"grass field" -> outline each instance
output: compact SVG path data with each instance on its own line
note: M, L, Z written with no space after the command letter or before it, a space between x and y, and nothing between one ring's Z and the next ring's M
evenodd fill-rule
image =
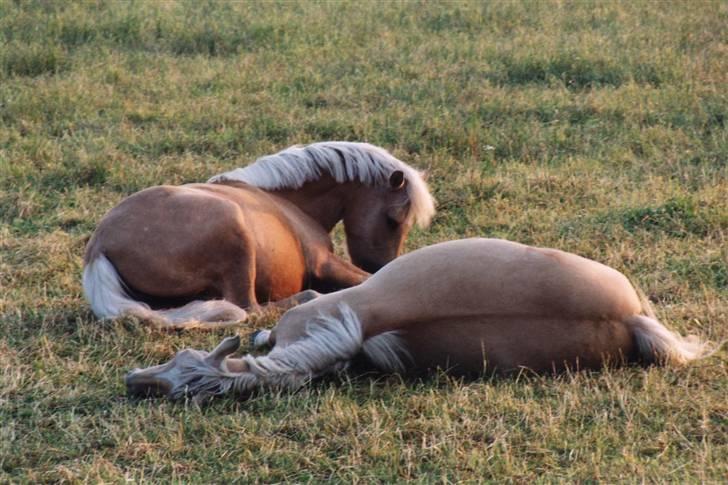
M448 239L481 235L564 249L604 262L630 275L652 299L663 322L684 333L693 332L716 341L728 338L728 4L722 1L646 2L499 1L479 3L391 2L273 3L0 1L0 482L247 481L479 481L722 482L728 477L728 352L684 368L628 368L600 373L459 382L439 375L426 382L356 378L324 383L291 395L262 395L244 403L222 398L203 408L157 400L131 402L125 398L122 377L130 368L160 363L182 347L212 348L225 332L156 333L131 320L97 322L80 294L81 258L85 242L104 213L129 194L154 184L197 182L293 144L332 139L366 141L386 147L403 160L426 170L440 210L431 228L412 233L407 250ZM275 321L270 315L238 330L244 336Z

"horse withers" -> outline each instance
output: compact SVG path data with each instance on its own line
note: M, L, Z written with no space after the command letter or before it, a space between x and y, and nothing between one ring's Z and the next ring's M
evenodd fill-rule
M228 358L240 345L239 336L226 339L211 353L185 349L166 364L128 373L126 383L130 395L161 394L174 398L190 395L246 394L259 387L296 388L314 377L347 367L355 359L368 361L372 366L386 372L421 374L440 368L457 375L512 373L526 368L543 374L570 369L593 369L630 362L682 364L709 354L709 345L694 337L681 337L657 321L646 298L640 296L625 276L610 267L569 253L494 239L467 239L436 244L399 257L359 286L322 296L286 312L273 330L259 333L254 340L256 345L273 345L268 355Z
M414 222L426 227L434 212L434 202L420 173L381 148L365 143L325 142L293 147L260 159L247 167L215 176L206 183L152 187L129 196L105 215L88 244L84 260L83 288L94 314L103 319L130 314L169 328L190 328L204 322L243 320L246 314L243 308L257 308L258 303L307 300L319 292L329 292L359 284L400 253L405 238ZM329 232L342 220L352 264L334 254Z

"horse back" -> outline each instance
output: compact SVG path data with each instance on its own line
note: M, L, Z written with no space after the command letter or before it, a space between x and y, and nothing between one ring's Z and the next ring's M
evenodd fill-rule
M490 239L468 239L437 244L400 257L364 284L375 295L369 298L383 301L383 311L393 311L402 313L401 317L407 319L413 312L425 318L471 317L476 315L548 317L571 318L597 320L612 319L618 320L640 312L641 306L638 296L627 278L617 271L599 263L571 254L555 250L535 248L507 241ZM394 304L388 295L407 295ZM412 282L417 282L417 291L411 291Z

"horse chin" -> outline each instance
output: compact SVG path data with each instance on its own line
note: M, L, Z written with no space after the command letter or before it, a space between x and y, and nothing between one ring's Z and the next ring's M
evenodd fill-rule
M353 263L358 267L365 271L369 273L376 273L380 269L388 263L382 263L366 258L352 258Z
M355 263L355 264L368 273L372 273L373 274L380 270L385 265L380 263L375 263L374 261L365 260Z

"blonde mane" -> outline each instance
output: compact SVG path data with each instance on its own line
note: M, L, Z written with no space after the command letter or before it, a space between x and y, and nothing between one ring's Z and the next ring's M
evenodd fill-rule
M290 147L275 154L262 157L250 165L217 175L208 180L208 184L229 181L241 181L265 190L296 189L308 182L319 179L324 174L330 175L339 183L358 181L369 186L382 186L388 183L390 175L398 169L404 173L411 205L410 214L416 223L422 227L427 226L435 212L434 201L420 172L396 158L383 148L366 143L330 141L316 143L304 146L298 145Z
M246 355L242 357L247 367L246 371L239 373L228 372L227 365L214 366L206 358L209 353L190 350L184 351L175 357L176 367L173 386L168 395L173 399L179 399L187 395L215 396L233 392L240 395L246 395L258 388L264 387L282 390L299 388L314 378L346 369L354 357L361 352L376 368L386 372L404 372L407 367L405 362L412 362L412 356L397 331L384 332L365 340L359 318L347 304L341 303L338 308L341 317L330 315L320 315L307 325L306 336L299 341L283 347L274 347L270 353L260 356ZM235 351L239 345L239 337L228 337L221 345L230 340L234 341Z

